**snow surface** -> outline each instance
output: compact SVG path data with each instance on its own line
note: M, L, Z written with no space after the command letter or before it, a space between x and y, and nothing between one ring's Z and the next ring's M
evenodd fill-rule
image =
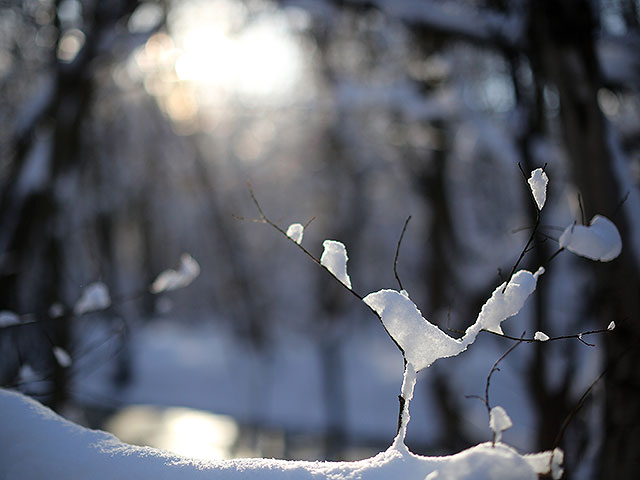
M605 217L600 215L595 215L592 219L589 226L570 224L564 231L559 239L559 245L577 255L598 261L607 262L613 260L620 254L622 247L621 237L615 224Z
M303 237L304 227L301 223L296 223L289 225L289 226L286 232L286 235L298 244L301 244Z
M8 480L28 479L33 480L60 480L77 479L110 480L118 478L152 479L156 480L173 479L187 480L198 479L308 480L315 479L348 480L381 480L398 479L409 480L440 479L461 480L504 479L520 480L537 479L537 473L547 472L554 458L562 457L549 452L533 455L522 455L504 444L483 443L452 456L438 457L425 457L414 455L406 449L393 446L371 458L354 462L310 462L263 459L243 459L220 461L201 461L146 447L133 446L121 442L111 434L87 429L62 418L37 402L16 392L0 389L0 456L2 478Z
M539 168L532 171L528 182L530 186L532 194L539 210L542 210L546 201L547 185L549 180L547 175L543 169Z
M502 436L502 432L512 427L513 423L503 407L499 406L494 406L490 411L490 429L494 432L495 436L495 441L500 443Z
M74 306L74 313L78 315L107 308L112 304L107 286L101 282L95 282L84 288L79 299Z
M200 273L200 265L187 253L183 253L180 259L180 266L178 270L168 269L159 274L152 284L150 289L152 293L159 293L166 291L174 290L188 286Z
M348 274L346 265L348 258L346 248L344 244L338 241L330 240L325 240L323 243L324 250L320 260L322 265L328 269L332 274L346 286L351 290L351 280Z

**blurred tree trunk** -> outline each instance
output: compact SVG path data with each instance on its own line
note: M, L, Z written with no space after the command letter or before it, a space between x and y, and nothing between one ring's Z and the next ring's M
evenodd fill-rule
M625 194L616 178L614 160L608 141L607 123L598 106L597 93L600 86L600 76L594 43L595 23L590 1L556 1L531 2L530 29L530 44L536 48L531 52L534 72L557 89L560 101L560 120L574 181L582 195L584 212L588 221L596 212L612 218L620 230L624 245L621 257L609 264L595 265L598 287L600 326L606 326L612 319L618 326L614 333L606 336L605 365L617 362L614 369L605 378L606 391L605 420L607 431L602 432L603 447L597 478L634 478L640 470L640 404L637 399L640 388L640 350L637 345L640 338L640 278L633 252L629 218L618 208Z

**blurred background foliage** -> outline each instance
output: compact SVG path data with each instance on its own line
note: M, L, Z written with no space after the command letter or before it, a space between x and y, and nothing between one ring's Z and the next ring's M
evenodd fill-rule
M554 336L601 328L613 319L620 327L591 350L578 342L521 347L513 356L513 368L497 399L518 409L524 427L512 443L519 448L535 450L553 447L562 423L592 381L609 369L563 437L569 477L631 478L638 469L640 437L638 264L640 149L640 6L636 0L557 0L342 1L164 0L1 0L0 13L0 310L17 313L23 323L0 326L0 380L4 386L23 389L59 410L119 407L121 391L136 380L134 331L162 319L184 326L215 326L262 362L276 364L277 351L302 343L315 353L323 427L297 426L302 432L319 430L324 458L345 458L348 446L368 444L381 449L393 438L394 413L389 419L390 430L368 439L349 428L349 417L363 400L351 391L352 339L368 333L384 341L384 334L370 314L269 228L238 219L258 216L246 187L249 180L263 208L283 226L316 218L305 232L305 245L318 254L323 238L341 239L350 251L349 271L358 292L395 287L392 258L406 216L413 215L397 265L405 287L432 322L463 331L473 321L484 300L510 269L526 240L535 215L517 163L527 171L545 165L552 182L541 231L524 265L535 269L555 251L559 228L601 212L621 228L624 256L610 265L595 265L562 255L555 259L523 318L509 326L512 335L540 330ZM468 420L483 415L482 407L463 397L482 389L483 377L471 379L465 356L432 368L419 385L426 421L408 436L415 452L448 454L487 438L486 428ZM147 288L159 272L176 265L183 251L199 261L203 274L187 289L154 297ZM74 317L71 312L84 286L98 280L108 285L114 304L103 312ZM110 364L111 397L82 388L93 369ZM483 338L481 373L510 345L503 339ZM53 344L69 352L74 363L69 368L55 359ZM379 391L393 413L397 391ZM259 415L244 422L286 430L287 424L264 425Z

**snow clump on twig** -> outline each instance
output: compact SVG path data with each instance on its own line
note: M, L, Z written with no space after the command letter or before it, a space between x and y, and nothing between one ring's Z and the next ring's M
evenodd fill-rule
M347 268L346 266L348 259L346 248L344 244L338 241L330 240L325 240L323 243L324 250L320 260L321 264L343 284L350 289L352 289L351 280L347 272Z

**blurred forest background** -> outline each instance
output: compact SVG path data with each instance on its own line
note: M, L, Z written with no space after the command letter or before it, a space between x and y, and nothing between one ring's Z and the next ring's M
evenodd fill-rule
M515 425L504 440L526 452L552 448L564 422L590 384L606 371L562 436L568 478L633 478L640 469L640 197L640 3L635 0L307 0L274 2L259 0L0 0L0 308L5 319L16 313L20 322L0 321L0 384L30 393L59 411L91 423L91 411L111 412L129 402L189 406L229 415L254 432L253 454L273 454L258 432L281 432L283 448L275 456L306 456L294 448L310 435L320 446L311 456L338 460L388 447L394 435L402 365L400 356L370 313L272 229L236 217L258 217L246 184L250 181L263 209L283 226L316 218L305 232L304 244L319 255L325 237L344 241L350 254L349 271L358 292L395 287L393 255L406 216L412 215L397 264L404 286L431 322L463 330L474 321L481 305L512 267L529 234L536 215L517 163L526 171L545 165L552 182L540 232L523 265L534 269L552 256L562 227L600 213L614 220L623 237L623 256L610 264L597 264L565 254L554 259L523 315L505 325L511 335L540 330L554 337L618 324L614 333L589 338L595 349L574 340L520 346L492 383L492 398L509 412ZM416 453L452 453L489 438L483 404L464 396L482 393L491 364L513 343L487 334L465 355L433 366L420 382L408 442ZM181 254L188 251L201 265L202 275L185 290L152 295L148 287L160 271L177 266ZM85 286L99 280L108 286L113 304L105 311L74 316L73 307ZM70 354L71 363L59 360L53 345ZM189 367L171 374L171 360Z

